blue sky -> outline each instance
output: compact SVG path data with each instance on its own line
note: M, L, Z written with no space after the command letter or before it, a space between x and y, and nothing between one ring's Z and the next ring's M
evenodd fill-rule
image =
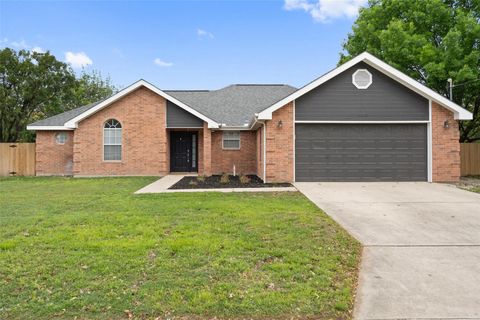
M0 1L0 46L5 47L49 50L60 60L70 62L77 72L82 67L99 70L103 75L109 75L117 86L126 86L141 78L151 82L163 89L217 89L233 83L284 83L300 87L337 65L342 42L350 30L359 6L365 5L366 0L297 0L275 1L60 1Z

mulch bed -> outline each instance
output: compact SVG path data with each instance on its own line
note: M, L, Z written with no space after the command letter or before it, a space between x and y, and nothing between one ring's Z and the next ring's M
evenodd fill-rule
M234 176L230 175L228 183L220 183L221 175L214 175L209 177L205 177L203 181L199 180L199 177L195 177L189 176L183 178L175 184L168 189L204 189L227 188L254 188L277 187L290 187L293 186L289 183L265 183L258 177L254 175L250 175L246 176L251 180L247 183L240 183L240 176Z

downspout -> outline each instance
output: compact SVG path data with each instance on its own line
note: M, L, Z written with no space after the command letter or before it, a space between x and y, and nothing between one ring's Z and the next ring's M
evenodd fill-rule
M265 121L262 121L262 127L263 127L262 131L263 137L263 155L264 153L263 160L263 179L264 183L267 183L266 178L266 140L266 125Z

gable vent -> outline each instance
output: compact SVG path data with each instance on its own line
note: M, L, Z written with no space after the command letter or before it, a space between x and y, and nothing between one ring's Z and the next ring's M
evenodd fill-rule
M372 75L368 70L364 69L358 69L352 76L352 83L359 89L367 89L372 83Z

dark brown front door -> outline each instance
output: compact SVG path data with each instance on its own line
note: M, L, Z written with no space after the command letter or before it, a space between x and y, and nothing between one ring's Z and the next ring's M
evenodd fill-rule
M192 172L197 171L197 136L196 132L192 132L172 131L170 137L170 172Z

